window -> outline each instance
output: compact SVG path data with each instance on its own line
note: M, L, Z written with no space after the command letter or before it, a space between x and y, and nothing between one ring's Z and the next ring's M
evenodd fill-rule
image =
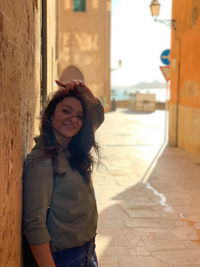
M73 8L74 12L85 12L86 10L86 0L73 0Z

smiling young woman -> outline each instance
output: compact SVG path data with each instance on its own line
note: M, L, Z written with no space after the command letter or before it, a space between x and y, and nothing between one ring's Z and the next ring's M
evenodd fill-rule
M36 144L25 160L23 178L23 231L39 267L53 267L98 266L95 250L95 239L97 224L97 213L96 202L91 177L92 169L94 162L91 152L92 147L98 153L98 146L95 140L95 131L104 120L104 113L102 105L94 96L84 83L79 81L74 81L64 84L57 81L57 84L63 87L63 89L59 89L50 100L41 117L40 134L35 140Z
M72 137L78 133L82 126L83 120L83 110L81 102L76 98L74 97L66 97L61 101L57 104L52 120L52 125L54 134L57 140L61 145L65 146L65 139L71 138Z

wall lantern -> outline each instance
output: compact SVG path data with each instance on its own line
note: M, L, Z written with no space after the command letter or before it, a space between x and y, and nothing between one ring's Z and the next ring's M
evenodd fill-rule
M169 27L173 29L176 29L176 21L175 19L165 20L159 20L158 18L160 11L160 4L158 0L152 0L151 4L150 5L151 14L153 17L156 23L157 22L164 24Z
M159 16L160 10L160 3L156 0L152 0L150 7L151 11L151 13L154 19L155 19Z

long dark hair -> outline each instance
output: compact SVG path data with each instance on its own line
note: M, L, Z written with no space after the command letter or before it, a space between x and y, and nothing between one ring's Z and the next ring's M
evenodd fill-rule
M58 158L58 149L53 131L51 118L54 114L57 104L65 98L68 97L74 97L78 99L82 104L83 112L84 117L82 126L78 133L73 137L68 146L68 149L70 153L69 162L72 169L79 171L84 178L87 183L91 183L91 175L93 168L94 163L98 162L99 158L99 148L95 140L93 120L92 119L94 115L89 107L87 99L83 93L84 89L80 86L75 86L73 90L71 90L66 94L66 89L60 89L54 93L54 94L43 111L41 116L40 125L40 135L42 136L44 145L45 155L52 158L54 163L53 165L55 174L57 172ZM97 154L98 160L95 161L91 153L92 147Z

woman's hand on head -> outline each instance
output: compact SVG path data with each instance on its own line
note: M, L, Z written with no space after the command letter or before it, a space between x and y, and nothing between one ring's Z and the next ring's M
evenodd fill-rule
M85 94L86 98L88 98L89 101L93 103L98 103L98 101L96 97L95 97L91 91L86 85L84 82L85 81L77 80L73 80L65 84L61 82L56 80L55 82L60 86L66 89L66 93L70 92L69 91L74 89L76 85L77 86L78 86L82 88L83 88L83 89L82 93Z
M85 81L73 80L76 84L77 82L76 86L77 85L84 89L83 91L83 95L84 93L86 97L90 102L95 103L97 104L98 102L97 98L95 97L91 91L86 85L84 82Z

